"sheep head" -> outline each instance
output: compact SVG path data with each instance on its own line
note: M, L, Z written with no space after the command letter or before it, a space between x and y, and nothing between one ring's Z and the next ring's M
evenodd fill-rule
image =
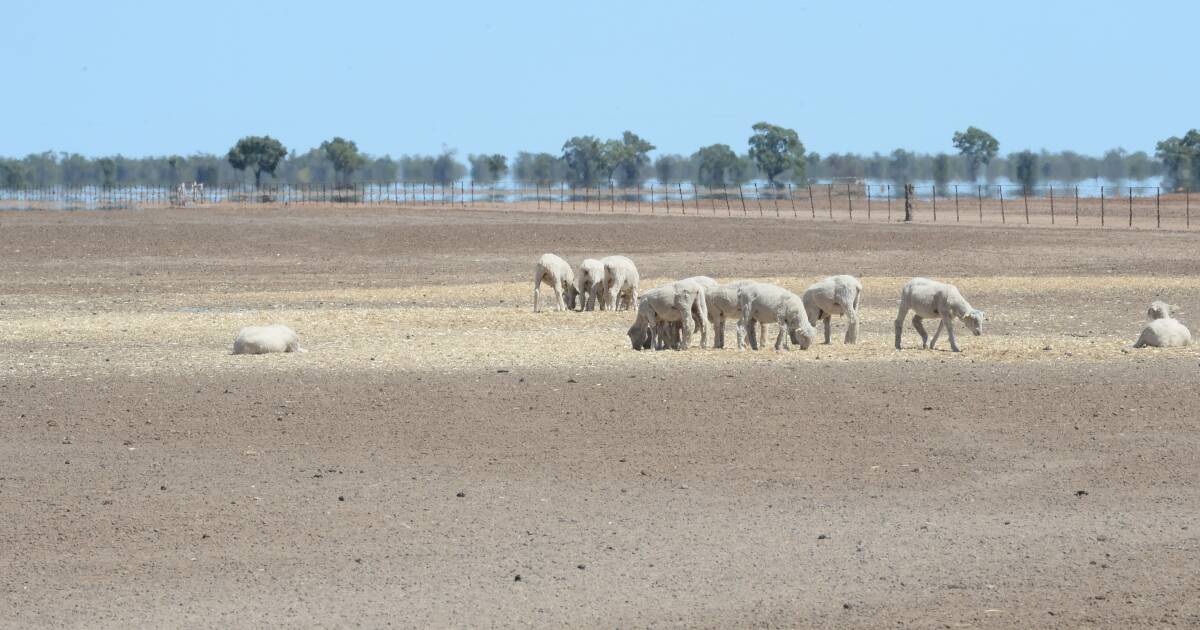
M986 317L985 312L981 310L975 309L968 312L962 316L961 321L969 328L973 335L978 336L983 335L983 323Z

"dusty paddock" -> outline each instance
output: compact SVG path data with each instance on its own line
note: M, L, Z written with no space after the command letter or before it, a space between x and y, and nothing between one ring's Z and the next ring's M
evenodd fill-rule
M1172 232L950 227L461 211L457 210L305 210L0 213L0 619L17 626L691 626L1126 627L1200 624L1199 431L1200 350L1128 352L1148 301L1160 297L1200 314L1200 235ZM635 353L626 349L627 314L529 313L531 261L544 250L576 260L595 253L628 252L651 279L694 275L770 278L796 289L828 272L860 273L867 291L863 344L819 346L806 353ZM931 352L890 350L891 308L905 275L952 277L992 317L985 337L961 337L964 353ZM238 325L287 322L301 332L309 354L235 358L226 352Z

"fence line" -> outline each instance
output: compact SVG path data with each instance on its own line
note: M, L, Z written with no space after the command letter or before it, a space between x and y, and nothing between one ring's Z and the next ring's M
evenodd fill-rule
M558 212L586 212L670 214L733 217L737 207L743 216L786 217L784 210L791 210L791 218L802 218L796 203L808 198L808 220L868 222L905 220L892 212L892 200L905 201L905 208L912 207L912 222L963 223L964 201L974 194L977 222L1059 225L1061 203L1069 196L1074 226L1111 226L1191 229L1191 191L1165 192L1159 187L1085 187L992 185L910 186L851 184L815 184L807 186L736 186L736 200L727 186L713 187L683 183L621 187L612 182L579 187L561 182L512 187L430 182L383 182L340 185L321 184L192 186L182 185L176 189L135 186L95 186L0 189L0 209L36 210L41 209L93 210L109 209L226 206L347 206L364 205L469 207ZM1020 212L1014 217L1009 211L1010 204L1021 202ZM886 204L886 215L875 211L879 203ZM1111 221L1116 203L1117 223ZM952 219L947 209L953 203Z

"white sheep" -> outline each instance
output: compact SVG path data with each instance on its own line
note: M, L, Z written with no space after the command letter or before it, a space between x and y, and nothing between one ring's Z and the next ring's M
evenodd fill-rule
M825 344L831 344L831 315L847 315L848 324L844 342L848 344L856 344L859 321L858 313L862 291L862 286L858 279L849 275L834 275L809 286L801 295L810 324L815 326L818 320L823 320Z
M689 347L693 331L692 322L697 318L704 323L708 318L703 287L694 281L684 280L651 289L640 297L635 321L627 332L634 350L669 347L684 350ZM668 328L677 321L680 339L677 345L671 338L674 334L660 325L665 323ZM701 324L701 345L706 344L707 328Z
M598 296L602 295L604 284L604 265L598 259L584 259L580 264L578 272L575 277L574 293L578 296L580 310L595 310Z
M623 256L608 256L600 260L604 267L604 290L602 296L601 308L609 307L615 310L622 310L623 304L626 309L635 308L639 301L638 293L640 280L638 269L631 259Z
M915 311L912 322L922 340L922 348L933 349L944 326L947 332L952 351L959 352L953 327L953 320L960 319L976 337L983 334L984 311L972 308L954 285L935 281L924 278L913 278L902 288L898 315L895 321L895 349L900 350L903 324L909 310ZM928 318L939 318L939 326L932 339L927 342L928 336L921 321Z
M1171 318L1180 313L1178 307L1161 301L1153 301L1147 311L1147 317L1151 320Z
M569 291L574 285L574 273L571 267L566 261L554 254L549 253L541 255L535 267L533 297L534 303L534 312L540 312L539 298L540 294L540 286L544 282L550 285L554 290L556 305L556 310L565 310L567 306L563 296L569 296Z
M745 288L757 284L753 281L747 280L740 280L710 289L706 288L705 294L709 320L713 330L713 348L725 348L724 342L725 322L730 321L736 322L740 319L741 311L739 299L740 292ZM748 331L749 342L752 348L758 348L756 326L752 325ZM761 324L764 330L766 324Z
M1180 347L1190 345L1191 341L1191 333L1186 326L1172 317L1179 312L1179 308L1160 301L1154 301L1148 310L1147 315L1150 321L1142 330L1133 348L1156 347Z
M298 336L291 328L283 325L276 324L267 326L251 326L242 328L235 337L232 354L261 354L281 352L308 352L300 347Z
M776 285L764 283L756 283L742 288L739 294L740 315L737 328L738 350L744 350L747 329L753 327L755 321L766 324L774 322L779 324L779 330L774 349L779 352L784 346L785 336L802 350L807 350L816 336L815 330L809 322L801 298L790 291Z

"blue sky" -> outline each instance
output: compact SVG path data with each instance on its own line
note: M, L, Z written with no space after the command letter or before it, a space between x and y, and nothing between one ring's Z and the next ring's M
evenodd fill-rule
M1195 25L1200 22L1200 3L1190 2L746 2L335 2L132 2L72 2L5 0L0 52L5 72L0 155L17 156L44 150L133 155L223 153L241 135L268 134L301 151L337 134L354 140L369 154L437 153L445 146L466 152L558 151L569 136L588 134L611 138L630 128L667 152L686 153L718 141L744 152L751 124L763 120L795 128L810 152L949 151L952 131L974 124L997 136L1003 153L1028 148L1098 153L1115 146L1152 152L1155 141L1200 126Z

